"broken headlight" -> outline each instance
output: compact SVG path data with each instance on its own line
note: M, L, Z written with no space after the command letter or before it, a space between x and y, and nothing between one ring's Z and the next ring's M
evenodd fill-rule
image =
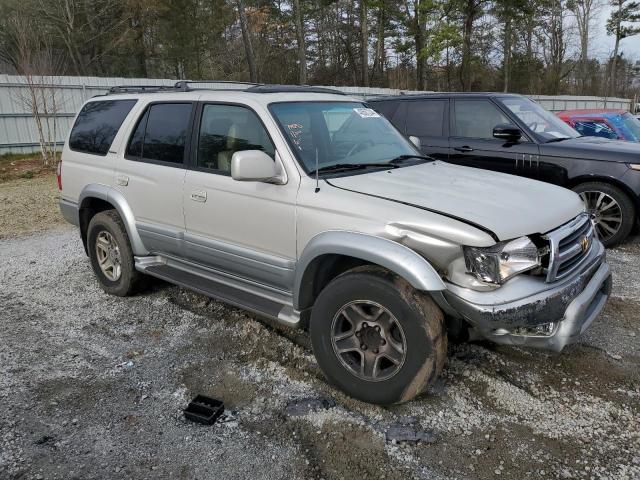
M515 275L535 268L541 265L537 246L527 237L521 237L510 241L501 242L489 247L463 247L467 271L486 283L501 284Z

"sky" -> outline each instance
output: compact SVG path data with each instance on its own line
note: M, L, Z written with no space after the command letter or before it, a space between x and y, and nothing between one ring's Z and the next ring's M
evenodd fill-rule
M613 51L615 44L615 37L606 35L606 22L610 15L611 9L610 5L604 5L601 9L597 22L594 23L594 33L590 55L601 59L610 57ZM640 35L636 35L622 40L619 47L626 57L633 60L640 60Z

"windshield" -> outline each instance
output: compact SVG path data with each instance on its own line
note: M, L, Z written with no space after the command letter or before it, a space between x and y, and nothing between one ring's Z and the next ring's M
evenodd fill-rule
M633 141L640 142L640 121L629 113L627 112L622 115L622 123L628 130L631 134L629 140Z
M560 119L550 112L544 109L538 104L527 98L523 97L506 97L500 99L502 103L522 121L532 131L547 141L560 139L575 138L581 135Z
M270 109L280 126L303 167L308 172L316 171L316 157L319 170L336 165L383 164L402 156L420 155L413 145L392 126L390 122L373 110L358 102L295 102L270 104Z

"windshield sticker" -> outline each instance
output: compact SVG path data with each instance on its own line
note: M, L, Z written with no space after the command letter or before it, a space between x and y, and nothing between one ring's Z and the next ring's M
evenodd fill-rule
M293 142L298 148L298 149L302 150L301 142L301 138L302 133L303 125L297 123L293 123L287 125L291 138Z
M547 131L549 132L543 132L558 138L565 138L566 136L559 132L551 131Z
M380 116L379 114L372 109L368 108L354 108L353 110L362 118L379 118Z

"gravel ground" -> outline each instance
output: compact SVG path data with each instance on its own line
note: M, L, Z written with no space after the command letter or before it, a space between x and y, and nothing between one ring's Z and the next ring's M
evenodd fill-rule
M235 309L159 281L142 295L123 299L108 296L99 290L75 229L67 228L24 237L0 240L0 469L0 479L87 479L102 478L197 479L488 478L640 478L640 245L637 240L608 254L615 274L614 295L606 310L581 341L558 355L482 343L450 346L446 372L428 394L405 405L383 409L351 400L325 383L312 356L306 334L279 330ZM198 392L223 399L228 411L218 424L208 428L185 421L181 410ZM421 437L420 443L396 441L409 436Z

